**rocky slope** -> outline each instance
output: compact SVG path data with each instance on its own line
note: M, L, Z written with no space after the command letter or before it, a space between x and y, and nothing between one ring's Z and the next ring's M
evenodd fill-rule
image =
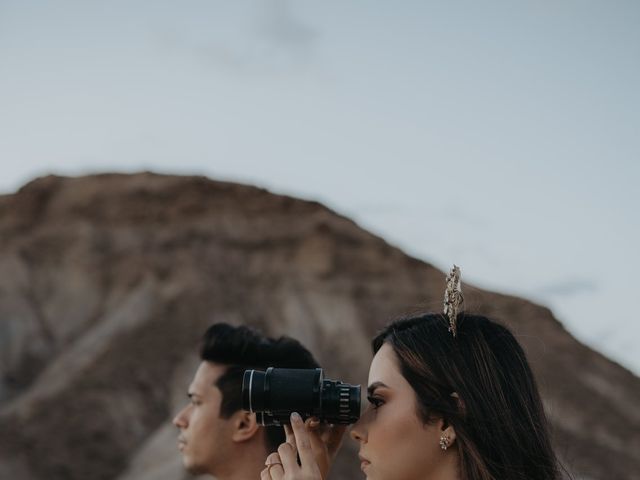
M163 176L146 173L133 175L106 174L80 178L44 177L31 182L15 194L0 197L0 478L23 480L183 479L170 418L182 401L195 364L195 345L205 327L215 321L252 324L271 334L291 334L310 347L332 377L360 384L365 381L370 357L369 338L390 319L416 310L440 310L444 273L407 255L319 204L273 194L257 188L194 177ZM558 451L572 472L585 479L637 480L640 467L640 380L622 367L577 342L555 319L549 310L522 299L489 292L465 284L466 309L487 314L507 324L523 343L537 376L554 429ZM346 449L333 472L333 479L361 478L353 453Z

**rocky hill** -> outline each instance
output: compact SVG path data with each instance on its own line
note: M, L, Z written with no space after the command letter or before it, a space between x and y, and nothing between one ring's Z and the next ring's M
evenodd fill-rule
M445 274L428 264L412 258L320 204L274 194L258 188L195 177L164 176L146 173L131 175L109 174L79 178L47 177L34 180L14 194L0 197L0 478L20 480L141 479L180 480L183 476L170 419L181 403L196 362L196 344L205 327L216 321L251 324L273 335L288 333L308 345L332 377L356 383L365 382L370 355L369 338L392 317L420 310L440 310ZM596 480L638 480L640 469L640 378L578 342L565 330L548 309L525 300L486 291L465 284L466 309L491 316L507 324L523 344L537 376L553 426L558 450L566 465L580 478ZM353 451L346 448L332 474L335 480L361 478Z

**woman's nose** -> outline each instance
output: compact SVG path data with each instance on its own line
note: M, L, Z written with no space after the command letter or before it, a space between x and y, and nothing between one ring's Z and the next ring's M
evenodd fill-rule
M352 439L361 443L366 443L366 430L364 427L362 418L351 427L350 435Z

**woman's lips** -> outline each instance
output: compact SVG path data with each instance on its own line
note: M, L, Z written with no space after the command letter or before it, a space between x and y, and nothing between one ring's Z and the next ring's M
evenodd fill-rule
M359 454L359 458L361 462L360 468L364 471L367 466L371 464L370 463L367 459L360 455Z

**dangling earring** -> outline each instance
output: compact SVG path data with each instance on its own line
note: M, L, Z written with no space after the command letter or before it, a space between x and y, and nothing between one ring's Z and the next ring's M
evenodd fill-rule
M446 451L449 445L449 438L447 435L443 434L440 439L439 445L440 443L440 448L444 451Z

